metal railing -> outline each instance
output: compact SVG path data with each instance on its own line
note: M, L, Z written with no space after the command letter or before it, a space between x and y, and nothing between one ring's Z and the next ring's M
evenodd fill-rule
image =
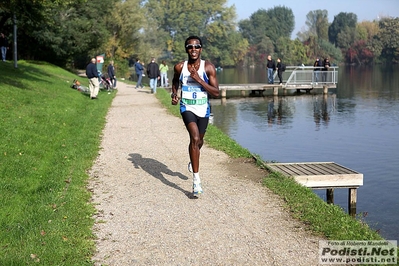
M314 70L319 68L311 66L287 66L285 72L283 72L283 80L285 87L295 86L293 87L302 86L333 86L335 87L338 81L338 66L331 66L328 71ZM277 75L276 71L274 75L274 79L276 82ZM289 75L288 79L285 81L284 77L288 76Z

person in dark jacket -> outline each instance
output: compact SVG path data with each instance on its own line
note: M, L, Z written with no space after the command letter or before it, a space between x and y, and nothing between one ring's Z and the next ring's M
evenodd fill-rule
M108 76L111 81L113 88L116 89L117 80L115 75L115 71L114 62L115 61L111 60L108 66L107 70Z
M148 64L147 69L147 74L150 80L150 84L151 92L155 94L156 94L156 90L158 81L160 78L160 73L158 64L155 62L155 58L152 58L152 59L151 63Z
M317 57L315 62L314 63L314 79L317 84L319 77L319 72L321 71L323 64L323 62L318 58L320 57Z
M267 67L268 79L268 83L270 84L274 84L274 77L273 79L274 72L276 69L276 65L274 61L271 56L272 55L268 55L267 60Z
M135 71L137 76L137 80L136 87L134 88L138 89L138 87L144 88L144 86L142 84L142 78L144 74L144 68L142 63L141 63L139 58L137 58L136 61L135 65L134 63L135 69Z
M324 59L322 71L323 71L322 80L325 84L328 80L327 76L329 68L331 65L328 57Z
M279 57L277 60L277 72L280 84L281 86L282 84L282 72L284 71L283 66L282 62L281 64L281 60Z
M94 58L92 58L90 63L87 65L86 70L86 75L89 80L90 98L93 99L97 99L97 97L99 90L99 84L98 73L96 63L96 59Z
M4 34L2 33L0 33L0 45L2 60L3 62L6 61L6 55L7 51L9 48L8 41Z

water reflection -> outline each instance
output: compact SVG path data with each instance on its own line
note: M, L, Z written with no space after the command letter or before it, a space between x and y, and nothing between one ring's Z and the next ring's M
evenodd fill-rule
M317 96L319 95L313 96L313 111L314 119L316 126L316 130L320 129L321 122L323 125L327 126L329 121L330 121L330 113L335 111L336 97L335 93L329 96L328 94L323 94L325 95Z

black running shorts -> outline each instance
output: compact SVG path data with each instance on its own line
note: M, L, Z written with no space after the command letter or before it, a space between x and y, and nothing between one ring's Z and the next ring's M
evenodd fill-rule
M189 123L194 122L197 124L199 131L200 134L205 134L209 121L209 117L199 117L190 111L186 111L182 113L181 114L186 127Z

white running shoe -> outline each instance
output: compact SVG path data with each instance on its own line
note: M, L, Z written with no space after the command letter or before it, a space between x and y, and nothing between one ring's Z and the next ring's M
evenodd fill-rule
M199 183L193 182L193 194L196 195L202 194L203 192L201 185L201 184L202 183L198 182Z
M189 162L188 165L188 171L191 173L193 173L193 170L191 162Z

